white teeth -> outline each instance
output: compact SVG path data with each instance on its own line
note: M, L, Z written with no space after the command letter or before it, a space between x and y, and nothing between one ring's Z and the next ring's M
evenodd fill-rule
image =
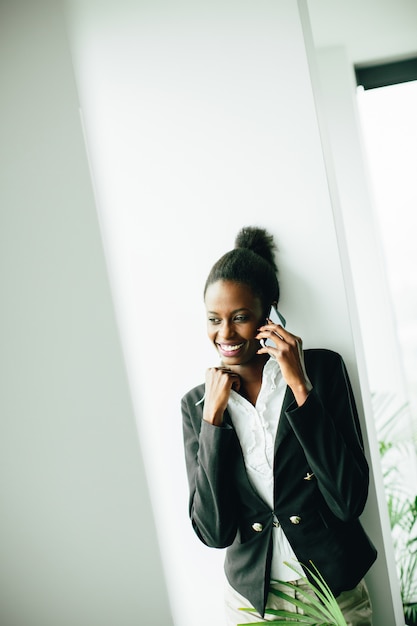
M238 350L239 348L243 346L243 343L240 344L231 346L232 345L225 345L221 344L221 348L223 351L230 352Z

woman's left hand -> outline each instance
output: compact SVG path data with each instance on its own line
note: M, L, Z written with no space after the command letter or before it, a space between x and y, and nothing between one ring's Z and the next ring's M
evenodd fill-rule
M257 339L266 341L268 339L274 343L274 347L270 345L266 345L258 350L258 354L269 354L275 358L279 364L284 378L287 384L291 389L299 406L303 404L312 388L312 385L307 375L305 367L301 338L294 335L286 330L280 325L273 323L269 318L268 323L259 328Z

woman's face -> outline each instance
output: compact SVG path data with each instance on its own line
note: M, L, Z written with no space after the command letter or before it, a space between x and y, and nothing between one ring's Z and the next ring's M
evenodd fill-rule
M217 281L209 286L206 291L205 300L208 336L213 343L222 360L223 364L228 366L245 364L255 357L260 346L259 342L255 337L257 330L263 322L261 301L247 285L228 281Z

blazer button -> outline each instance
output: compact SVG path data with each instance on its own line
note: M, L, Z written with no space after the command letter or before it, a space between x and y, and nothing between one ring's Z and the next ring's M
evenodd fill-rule
M289 518L292 524L296 525L300 523L301 521L301 517L294 515Z
M256 523L252 524L252 527L255 532L262 532L263 528L263 525L261 523L255 522Z

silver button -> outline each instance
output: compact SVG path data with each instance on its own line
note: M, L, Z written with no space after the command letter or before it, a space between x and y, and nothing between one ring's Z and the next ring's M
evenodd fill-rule
M256 523L252 524L252 527L255 532L262 532L263 528L263 525L261 523L255 522Z
M280 522L278 520L274 520L273 522L273 526L276 528L279 528L280 526Z
M296 525L300 523L301 522L301 518L299 516L293 515L294 516L290 516L289 520L290 518L291 523Z

